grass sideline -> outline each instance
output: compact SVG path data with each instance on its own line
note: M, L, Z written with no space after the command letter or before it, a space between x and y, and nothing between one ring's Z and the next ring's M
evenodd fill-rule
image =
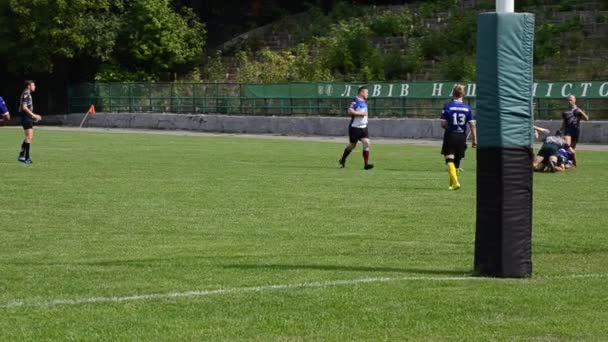
M217 137L69 132L38 130L32 148L33 165L27 166L15 162L22 132L4 129L0 131L0 167L3 179L0 195L0 337L4 340L244 340L516 340L603 340L608 334L606 303L608 248L605 189L608 184L607 152L580 151L580 168L564 174L543 174L535 176L534 253L535 277L529 280L469 280L465 275L471 270L474 233L475 185L474 152L470 149L458 194L447 190L447 177L437 147L381 144L371 147L376 170L362 171L360 149L351 156L346 170L335 165L343 147L335 143ZM212 295L57 305L43 305L52 301L209 291L230 290ZM9 306L23 300L27 305Z

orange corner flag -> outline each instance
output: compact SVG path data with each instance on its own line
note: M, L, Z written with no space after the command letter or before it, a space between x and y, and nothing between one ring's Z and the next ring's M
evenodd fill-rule
M94 105L91 105L88 111L89 114L93 115L97 114L96 113Z

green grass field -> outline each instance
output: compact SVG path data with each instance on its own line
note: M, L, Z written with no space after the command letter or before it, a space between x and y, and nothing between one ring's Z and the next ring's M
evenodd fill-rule
M96 133L37 130L32 150L33 165L27 166L15 161L22 133L17 129L1 129L0 134L0 166L2 181L0 193L0 341L84 340L133 341L150 340L464 340L601 341L608 337L608 152L579 152L580 168L564 174L535 175L534 278L526 280L481 279L467 276L472 269L475 213L475 158L472 150L464 164L460 193L447 191L447 175L437 147L387 144L373 145L374 171L362 171L360 149L352 155L346 169L338 169L336 162L343 148L342 143L194 136Z

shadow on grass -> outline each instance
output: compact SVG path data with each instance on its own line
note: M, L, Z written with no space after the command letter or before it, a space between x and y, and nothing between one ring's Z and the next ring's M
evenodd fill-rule
M309 270L330 271L353 272L381 272L385 273L389 272L394 273L413 274L436 275L440 275L449 276L456 275L460 276L473 274L471 270L437 270L433 269L411 268L372 267L356 266L319 265L281 265L277 264L257 265L246 265L233 264L229 265L223 265L224 268L252 270L285 270L289 271L294 270Z

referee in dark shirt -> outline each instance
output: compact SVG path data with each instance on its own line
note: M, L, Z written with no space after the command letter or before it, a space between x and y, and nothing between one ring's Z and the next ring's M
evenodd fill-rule
M576 97L573 95L569 95L568 98L569 108L562 113L563 122L561 127L566 143L575 151L580 135L580 123L581 119L588 121L589 119L588 115L576 104ZM577 165L575 157L574 159L574 165Z

